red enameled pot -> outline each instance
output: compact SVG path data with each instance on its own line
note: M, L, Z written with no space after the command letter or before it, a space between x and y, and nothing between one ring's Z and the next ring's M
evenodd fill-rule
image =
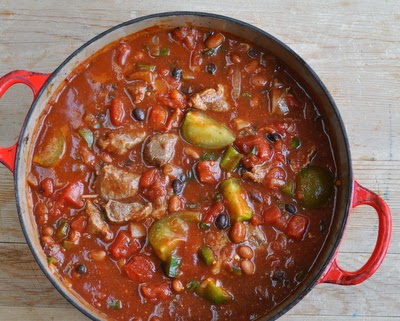
M19 140L9 148L0 148L0 162L13 172L14 177L17 207L20 221L28 244L34 256L44 273L65 298L86 315L94 320L103 320L88 304L72 294L66 286L49 269L46 258L42 250L33 215L29 191L26 181L31 167L30 161L39 126L44 117L43 112L49 99L78 64L108 44L122 37L155 25L162 25L173 27L186 25L213 28L236 35L265 48L289 67L316 103L330 132L338 170L338 178L342 183L338 190L333 221L326 241L309 274L301 284L285 301L261 318L261 320L275 320L296 304L316 285L322 283L332 283L342 285L353 285L363 282L375 273L386 255L390 242L392 223L390 210L381 197L360 185L353 177L349 146L344 126L334 101L321 81L309 66L294 52L284 44L269 34L249 24L227 17L207 13L185 12L173 12L147 16L132 20L107 30L85 44L70 56L51 74L44 74L19 70L11 72L0 79L0 98L9 87L17 83L25 84L33 90L34 100L23 125ZM353 209L360 205L368 205L373 207L378 214L379 224L377 242L369 260L357 271L352 272L342 269L337 262L338 249L349 216Z

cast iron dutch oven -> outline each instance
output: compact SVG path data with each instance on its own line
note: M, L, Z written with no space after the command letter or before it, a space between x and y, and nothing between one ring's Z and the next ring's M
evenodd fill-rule
M353 177L349 145L343 122L332 98L322 82L309 66L299 56L283 43L267 33L246 23L227 17L205 13L181 12L173 12L146 16L123 23L104 32L85 44L70 56L51 74L44 74L18 70L11 72L0 79L0 98L9 87L17 83L23 83L32 89L34 96L33 103L24 122L18 142L9 148L0 148L0 161L13 172L14 176L17 206L20 222L28 244L38 264L52 283L64 297L83 313L94 320L101 320L92 307L73 295L68 289L49 269L46 258L41 247L31 207L28 187L26 182L34 143L38 132L37 128L44 116L42 114L49 99L75 67L106 45L122 37L155 25L174 27L188 25L218 29L243 38L265 48L277 57L292 70L318 106L328 127L332 129L331 134L332 143L342 184L338 190L333 223L326 242L311 271L299 287L283 302L260 319L263 320L275 320L296 304L316 285L322 283L332 283L342 285L354 285L365 281L378 269L388 250L391 234L391 213L387 205L379 196L360 185ZM379 220L379 227L376 245L368 261L358 270L352 273L343 269L337 263L338 248L349 216L352 210L359 205L370 205L376 210Z

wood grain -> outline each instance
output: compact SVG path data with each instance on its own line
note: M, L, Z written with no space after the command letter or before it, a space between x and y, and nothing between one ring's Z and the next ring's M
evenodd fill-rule
M137 17L162 11L186 10L218 13L248 22L272 34L289 45L313 68L328 88L335 100L346 127L351 147L354 175L361 184L374 191L386 200L393 212L393 236L388 255L377 273L359 286L344 287L329 285L318 285L293 309L279 320L286 321L319 320L334 321L360 320L369 321L400 320L400 178L400 1L394 1L307 1L219 0L162 1L158 0L71 1L65 6L56 1L2 0L0 4L0 76L16 68L51 73L68 55L94 36L112 26ZM15 203L13 175L1 165L0 170L0 320L45 320L89 320L65 300L50 284L39 268L29 250L21 230ZM375 244L378 220L374 211L365 205L354 210L349 220L345 236L340 248L339 263L350 271L359 268L368 258ZM9 90L0 101L0 146L12 145L16 140L24 118L32 100L32 94L26 87L19 85Z

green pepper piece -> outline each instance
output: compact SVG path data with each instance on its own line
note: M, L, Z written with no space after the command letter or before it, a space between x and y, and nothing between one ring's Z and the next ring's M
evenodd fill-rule
M195 292L200 296L206 299L215 304L222 304L232 300L232 297L229 292L220 286L217 285L215 281L211 278L208 278L201 282L201 283L198 287L197 285Z
M286 183L286 185L281 188L283 189L281 189L284 194L288 196L294 196L294 192L295 186L294 181L290 180L289 179Z
M181 258L175 255L171 255L167 263L166 270L166 274L170 277L174 278L178 276L180 272L179 267L180 269L181 262Z
M238 178L230 178L225 180L220 184L220 188L225 201L226 208L230 217L233 222L239 221L240 222L252 219L253 211L247 202L246 192L241 188L240 182Z
M94 142L94 137L93 133L90 129L86 128L82 128L78 130L78 132L82 138L86 141L89 147L92 147Z
M239 153L235 148L230 145L225 151L221 160L220 165L221 169L226 170L224 171L232 172L235 170L242 158L242 154Z
M180 211L165 216L152 225L149 230L149 241L157 256L163 261L168 262L174 252L180 244L186 242L189 232L189 223L198 223L200 220L200 213L193 211Z
M63 247L67 250L68 250L72 249L75 245L75 243L71 241L65 240L63 242Z
M235 139L235 135L229 128L200 111L194 110L189 110L186 115L181 128L181 132L184 139L188 142L198 147L209 149L221 149L231 144Z
M50 138L46 143L46 144L42 146L36 152L33 161L37 164L44 167L50 167L55 165L61 159L65 152L66 146L65 136L62 130L58 128L50 128L48 134Z
M61 239L67 236L69 232L70 226L68 221L64 219L60 219L57 224L56 234L57 238Z
M200 256L203 261L207 266L211 266L215 261L215 258L213 252L210 247L206 246L201 246L199 252Z
M306 167L299 172L297 176L296 185L296 194L300 200L303 207L307 209L314 209L319 207L323 205L328 200L332 193L334 188L334 181L331 173L325 168L318 166L311 165Z
M58 259L54 258L56 257L51 256L47 258L47 261L49 265L58 265L59 262Z
M160 49L159 50L157 56L169 56L170 54L170 49L168 48L162 48Z

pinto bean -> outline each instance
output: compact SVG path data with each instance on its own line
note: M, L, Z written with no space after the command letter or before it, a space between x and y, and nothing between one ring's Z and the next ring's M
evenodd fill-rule
M243 273L247 275L252 275L254 273L255 267L252 261L247 259L246 259L242 261L241 260L240 266L242 270Z
M90 253L90 257L95 261L99 262L104 260L106 257L107 253L103 250L92 250Z
M268 83L268 78L266 76L262 75L256 75L252 77L251 80L252 85L256 87L263 87L267 85Z
M45 236L50 236L54 235L55 230L54 229L53 227L49 226L45 226L42 231L42 235Z
M244 241L245 240L246 232L246 226L241 222L235 222L230 232L230 236L231 240L235 243L240 243Z
M252 248L248 246L240 246L237 251L240 257L247 259L251 259L252 258L254 254Z
M215 48L221 45L225 39L225 37L220 33L214 33L205 40L205 45L209 48Z
M181 281L177 279L174 279L172 282L172 289L177 292L181 292L184 288L184 287Z

